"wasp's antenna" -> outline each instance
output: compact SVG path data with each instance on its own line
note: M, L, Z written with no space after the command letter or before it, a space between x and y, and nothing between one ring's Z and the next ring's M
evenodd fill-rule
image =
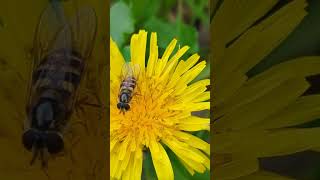
M32 158L30 162L30 165L33 165L38 155L39 151L39 149L33 146L33 154Z

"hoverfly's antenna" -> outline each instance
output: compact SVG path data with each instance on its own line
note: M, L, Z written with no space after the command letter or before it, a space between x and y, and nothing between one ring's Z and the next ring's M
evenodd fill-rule
M32 151L33 155L31 161L30 160L30 165L33 165L39 153L39 149L33 146L33 150Z

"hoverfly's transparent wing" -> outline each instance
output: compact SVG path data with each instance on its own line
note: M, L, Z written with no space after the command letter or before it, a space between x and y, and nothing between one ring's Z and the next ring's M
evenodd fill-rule
M72 33L73 42L72 43L73 51L76 51L81 57L82 61L84 61L84 67L83 74L81 78L82 80L83 76L87 73L87 69L88 61L92 52L94 45L97 29L97 19L96 14L94 9L90 7L83 7L79 9L77 9L76 13L72 19L70 21L70 26ZM76 91L75 97L72 103L73 107L77 100L79 100L79 91ZM81 82L80 85L78 86L81 86Z
M81 55L84 60L87 60L91 54L94 45L97 28L97 19L96 14L94 9L90 7L83 7L77 11L75 15L70 21L72 33L73 42L72 47L73 45L73 49L77 50Z
M132 78L133 77L137 82L140 74L140 66L137 64L132 64L131 62L129 63L124 63L124 65L122 67L120 81L120 83L119 94L121 89L122 83L122 81L128 78Z
M46 56L52 51L56 50L58 48L70 48L71 44L71 31L68 24L66 19L64 16L63 10L57 8L63 8L56 5L50 3L42 13L39 20L35 33L33 50L34 56L35 66L37 66L43 59Z
M134 79L138 80L140 73L140 66L138 64L126 63L125 63L122 68L121 79L122 80L127 79L125 78L131 77L136 78Z

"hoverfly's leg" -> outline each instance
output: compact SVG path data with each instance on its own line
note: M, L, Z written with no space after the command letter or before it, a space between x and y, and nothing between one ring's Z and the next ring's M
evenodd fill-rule
M73 148L70 148L70 152L69 150L70 155L71 156L69 156L72 163L72 164L76 161L75 158L76 160L74 153L73 152ZM77 138L73 138L76 139L72 141L70 147L75 147L76 144L77 146L78 142L79 144L81 139L79 137Z
M49 177L48 169L46 168L42 168L42 170L47 177L48 180L51 180L50 175Z
M84 113L84 106L88 106L96 108L100 108L102 107L102 103L100 99L97 94L89 90L86 90L86 92L84 92L85 95L77 100L75 104L76 108L77 110L78 108L78 112ZM93 101L90 99L94 99Z
M85 94L86 95L82 95L84 96L78 100L78 105L84 105L93 107L97 108L101 108L102 104L103 104L100 99L97 93L96 93L92 90L86 89ZM92 100L93 98L93 102Z
M99 172L97 171L98 165L98 161L96 160L93 164L93 166L91 170L90 169L91 173L90 171L89 174L90 179L96 179L96 175L97 177L96 172Z
M133 92L132 96L133 98L130 100L133 102L137 102L137 99L135 98L133 97L138 96L140 97L143 95L137 92Z
M33 165L38 155L39 151L39 149L37 147L33 146L32 151L32 155L33 153L32 158L30 162L30 165Z
M77 104L76 102L75 107L75 115L77 118L77 120L71 123L73 124L72 126L76 124L78 124L84 127L86 132L88 133L89 131L88 124L87 126L87 122L85 119L84 121L80 119L82 119L82 114L86 113L85 112L84 108L81 104Z
M41 164L43 169L47 169L48 167L48 158L47 160L48 154L47 155L48 152L42 148L41 150L40 148L40 154Z
M100 99L97 94L92 91L85 89L80 98L76 101L75 106L76 115L78 119L81 119L82 116L80 115L85 114L85 110L88 107L94 108L99 110L99 113L102 113L100 112L103 107L102 103L100 100ZM84 121L80 121L80 120L74 123L78 123L84 126L85 127L87 132L89 132L88 123L86 119Z

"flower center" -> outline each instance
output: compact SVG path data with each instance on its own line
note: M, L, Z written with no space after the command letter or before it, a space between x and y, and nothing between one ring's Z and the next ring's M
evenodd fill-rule
M119 127L117 131L119 136L117 136L123 140L128 137L131 137L135 139L135 141L141 145L149 146L149 141L154 140L158 141L161 137L166 136L171 134L170 132L175 128L173 121L171 121L170 117L174 117L179 112L170 110L166 107L175 99L169 94L171 93L166 93L167 89L160 83L158 83L156 79L150 78L144 78L139 80L137 86L134 91L130 105L130 110L123 114L121 113L118 114L117 119L119 123Z

